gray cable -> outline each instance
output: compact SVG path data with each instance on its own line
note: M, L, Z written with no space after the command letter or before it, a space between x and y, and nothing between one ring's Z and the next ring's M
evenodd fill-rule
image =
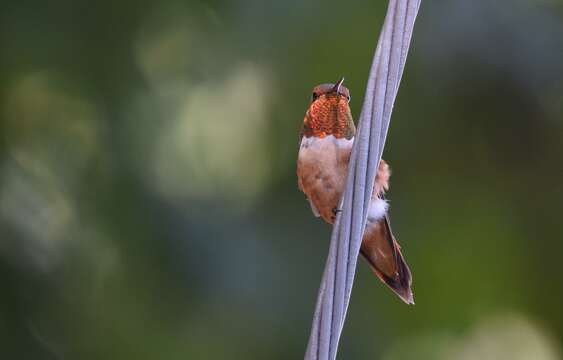
M377 168L383 152L393 106L398 90L411 40L415 20L422 0L390 0L382 31L379 39L367 84L366 92L349 166L347 183L342 202L342 211L336 220L332 234L329 252L319 292L305 360L336 360L337 349L350 299L361 241L366 222L369 202L371 198Z

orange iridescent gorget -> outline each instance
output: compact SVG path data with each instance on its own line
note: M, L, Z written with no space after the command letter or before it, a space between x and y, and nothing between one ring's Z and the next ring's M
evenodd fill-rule
M302 135L307 137L315 136L321 138L332 135L336 138L342 138L351 139L355 133L355 128L348 101L350 100L346 94L338 93L331 93L318 96L311 104L305 115ZM316 96L314 91L313 96Z

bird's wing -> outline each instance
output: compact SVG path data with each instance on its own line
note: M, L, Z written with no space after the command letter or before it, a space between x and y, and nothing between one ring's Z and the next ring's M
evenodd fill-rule
M320 217L320 213L311 200L312 199L307 198L308 201L310 205L312 211L315 217ZM301 181L301 179L298 175L298 187L303 193L304 191ZM300 135L299 144L299 148L301 148L301 143L303 139L303 131L301 131Z
M315 206L313 202L312 203L311 199L308 199L309 203L310 203L311 209L315 217L320 217L320 214L318 210Z

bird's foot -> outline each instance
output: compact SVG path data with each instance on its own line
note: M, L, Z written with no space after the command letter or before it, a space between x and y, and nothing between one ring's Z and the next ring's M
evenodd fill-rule
M332 210L332 215L333 213L332 218L331 216L333 222L334 222L338 213L342 212L342 210L337 208L338 207L334 207Z

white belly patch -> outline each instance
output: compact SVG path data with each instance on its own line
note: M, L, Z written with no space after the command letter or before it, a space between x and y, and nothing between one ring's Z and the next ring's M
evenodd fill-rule
M353 139L335 138L332 134L323 138L318 138L313 136L308 138L303 136L300 146L301 150L309 149L312 151L317 151L323 149L332 148L347 149L351 149L353 144Z
M388 204L385 200L377 198L378 199L372 199L368 212L368 218L369 220L374 221L381 219L384 217L388 209Z

